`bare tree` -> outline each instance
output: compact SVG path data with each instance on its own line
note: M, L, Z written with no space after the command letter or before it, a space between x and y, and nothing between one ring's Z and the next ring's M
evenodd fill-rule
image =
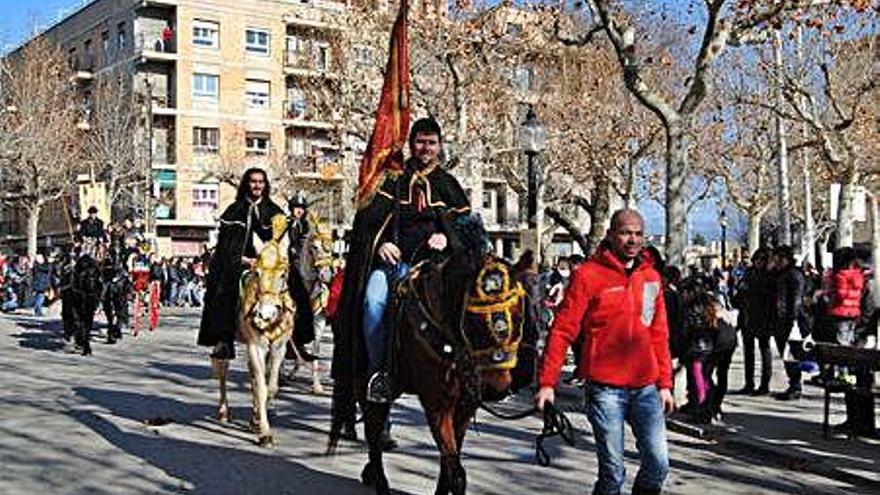
M661 73L651 67L653 54L646 56L643 46L659 42L650 38L644 27L656 17L669 18L662 9L652 9L653 5L642 5L642 12L628 12L623 2L607 0L587 0L586 7L594 25L585 27L586 33L570 43L587 45L598 32L603 32L611 43L623 73L623 83L639 102L660 120L666 135L666 252L671 264L681 264L686 238L687 182L691 169L689 154L692 146L690 129L694 126L700 106L712 92L711 69L727 47L761 39L774 24L779 23L782 15L790 14L814 3L809 1L774 2L706 0L702 3L703 14L695 15L697 2L689 2L684 22L665 23L659 33L655 30L651 35L672 39L674 43L686 42L691 35L700 38L682 53L695 53L692 67L682 73L673 72ZM639 14L643 14L641 35L637 35L636 28L639 24ZM671 81L681 75L681 81ZM820 2L838 4L848 2Z
M27 247L29 256L36 255L40 213L46 203L57 199L70 190L81 167L81 131L76 127L82 118L82 106L69 78L70 73L63 55L43 38L37 38L5 58L2 63L2 80L0 90L3 108L0 112L0 161L2 165L3 202L27 211Z
M138 203L138 197L149 184L147 174L150 165L145 164L146 155L136 136L143 134L142 116L129 80L111 74L100 77L93 88L88 130L84 133L83 147L84 161L88 164L95 180L105 182L108 201L112 207L111 213L123 213Z

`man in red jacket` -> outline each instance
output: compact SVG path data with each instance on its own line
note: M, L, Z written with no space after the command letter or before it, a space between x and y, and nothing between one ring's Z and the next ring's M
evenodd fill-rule
M554 392L568 348L580 334L584 334L580 375L586 384L587 413L596 441L599 469L593 495L620 495L625 480L624 457L624 421L629 423L638 441L641 465L633 487L633 494L659 494L669 469L664 414L673 411L671 359L668 344L667 320L660 275L653 267L653 260L644 247L644 223L640 214L633 210L619 210L612 215L611 226L596 253L574 273L548 336L539 376L540 389L535 396L537 407L542 410L545 403L554 401Z

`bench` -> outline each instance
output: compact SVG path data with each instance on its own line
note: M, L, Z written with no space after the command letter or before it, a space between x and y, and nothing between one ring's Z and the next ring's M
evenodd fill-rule
M866 368L873 372L880 370L880 350L860 348L827 343L816 343L811 350L805 352L805 357L815 361L821 365L833 365ZM828 438L830 427L829 423L831 395L835 393L845 393L855 387L847 385L830 383L824 385L823 437ZM875 386L871 390L872 397L880 394L880 389Z

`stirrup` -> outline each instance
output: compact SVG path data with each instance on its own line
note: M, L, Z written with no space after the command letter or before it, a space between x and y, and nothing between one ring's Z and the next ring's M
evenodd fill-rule
M366 398L368 402L377 403L388 403L392 402L390 378L386 371L378 371L371 376L367 384Z

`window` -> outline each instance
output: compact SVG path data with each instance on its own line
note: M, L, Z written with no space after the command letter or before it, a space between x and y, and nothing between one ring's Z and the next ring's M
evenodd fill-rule
M287 148L287 152L288 156L297 157L302 157L306 155L306 144L304 136L300 135L292 135L288 137Z
M292 86L287 89L287 100L285 103L285 110L286 118L291 118L296 119L303 118L305 115L307 107L305 97L305 92L298 87Z
M262 55L268 55L270 50L270 35L267 30L257 29L246 29L246 45L245 47L247 52Z
M193 44L197 46L217 49L219 45L219 24L214 22L195 20L193 24Z
M93 69L94 60L94 56L92 42L90 39L84 42L85 63L84 66L85 69L89 70Z
M246 133L246 155L266 155L269 153L270 145L270 135L262 133Z
M371 48L364 46L356 46L354 49L354 61L356 65L363 66L369 66L373 65L372 55Z
M209 153L214 154L219 151L219 129L215 128L193 127L193 151L201 153Z
M265 109L269 108L270 98L270 84L268 81L252 80L247 80L245 88L245 98L247 106L251 108L261 108Z
M116 42L118 53L122 53L126 46L126 32L125 23L124 22L117 24L117 35Z
M316 69L324 71L329 70L330 64L330 48L328 44L323 43L315 45L315 59Z
M513 38L520 37L522 34L523 28L522 24L512 22L508 22L506 26L506 35Z
M210 210L213 211L219 208L219 184L212 184L198 183L193 185L192 192L192 207L196 209Z
M219 76L210 74L196 73L193 76L193 97L199 99L216 101L218 98Z
M102 51L105 58L109 57L110 50L110 46L109 31L103 31L101 35L102 47Z
M516 89L520 91L530 91L535 89L535 75L533 69L528 66L519 66L514 69L513 79L513 83Z

